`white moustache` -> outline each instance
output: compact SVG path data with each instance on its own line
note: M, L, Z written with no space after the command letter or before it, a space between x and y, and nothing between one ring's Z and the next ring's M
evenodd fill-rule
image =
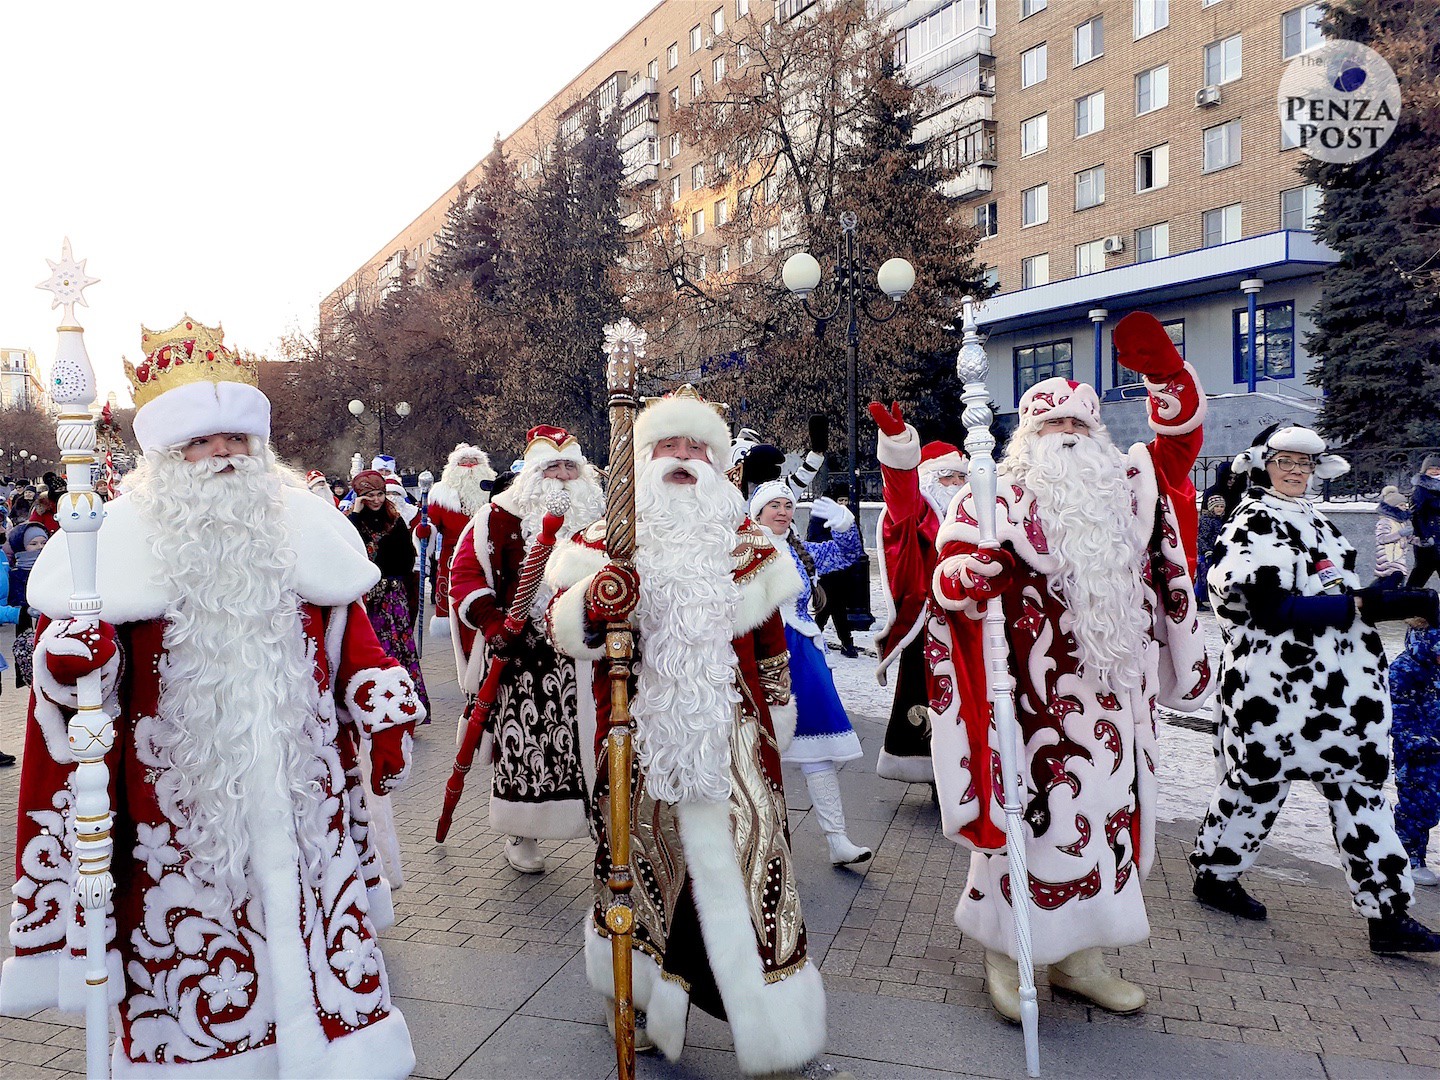
M703 474L702 469L711 467L708 462L700 459L683 459L665 456L653 459L661 469L661 476L667 478L675 472L680 470L699 482Z
M238 473L247 473L256 471L260 466L258 459L249 455L233 455L228 457L210 457L187 463L193 475L200 476L214 475L231 470Z

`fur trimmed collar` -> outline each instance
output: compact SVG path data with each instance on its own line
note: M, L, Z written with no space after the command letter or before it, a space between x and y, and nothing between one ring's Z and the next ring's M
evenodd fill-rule
M362 597L379 579L379 571L368 559L358 532L333 505L300 488L286 487L283 492L285 524L297 554L294 589L303 601L324 607L344 606ZM130 496L122 496L105 505L105 518L98 536L97 589L102 599L102 618L116 625L162 617L174 595L163 565L156 561L149 540L152 524L141 519ZM61 531L43 550L28 582L28 604L52 618L68 617L72 583L69 554L69 535ZM258 537L257 542L276 543L279 537Z

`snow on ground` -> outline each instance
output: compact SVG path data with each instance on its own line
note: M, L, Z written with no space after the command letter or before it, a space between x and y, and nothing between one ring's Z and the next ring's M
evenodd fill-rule
M1163 821L1188 820L1197 822L1203 817L1217 780L1213 745L1214 697L1198 714L1184 715L1161 710L1160 755L1156 763L1158 784L1158 817ZM1313 784L1296 781L1267 843L1296 857L1335 868L1340 865L1330 826L1327 805ZM854 640L862 655L852 660L840 656L833 629L826 628L837 691L852 716L869 718L883 724L890 713L894 685L883 687L876 683L874 633L857 633ZM1200 615L1213 668L1218 670L1222 640L1214 616L1206 610ZM1403 630L1391 626L1381 630L1387 653L1392 659L1403 646ZM872 559L872 611L883 622L885 604L875 565ZM1440 829L1431 844L1432 851L1440 850ZM1394 796L1393 778L1385 787L1393 804Z

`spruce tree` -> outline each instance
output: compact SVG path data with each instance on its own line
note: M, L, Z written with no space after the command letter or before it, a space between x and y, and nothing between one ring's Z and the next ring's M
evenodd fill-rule
M1440 81L1440 20L1433 5L1402 0L1341 0L1329 5L1323 28L1327 38L1353 40L1370 46L1387 59L1399 78L1403 104L1397 128L1383 149L1349 166L1306 160L1302 173L1323 189L1323 207L1315 234L1342 257L1324 273L1321 300L1312 313L1316 329L1306 336L1306 349L1321 361L1308 378L1326 391L1320 421L1326 435L1354 446L1440 445L1440 192L1434 176L1440 125L1436 88Z
M494 299L505 278L508 258L502 239L502 217L514 200L513 178L497 135L492 151L483 162L480 181L472 191L462 186L448 211L445 223L437 238L437 248L430 267L430 282L439 289L466 280L474 292L484 299Z

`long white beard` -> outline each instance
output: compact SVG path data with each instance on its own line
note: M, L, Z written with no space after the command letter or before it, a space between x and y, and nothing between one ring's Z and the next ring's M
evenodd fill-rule
M251 856L252 815L279 802L290 804L304 881L317 884L333 851L328 850L329 818L337 811L336 798L319 799L326 767L317 751L323 737L316 720L318 692L293 580L297 557L283 515L282 490L291 481L267 448L259 447L257 456L227 459L233 471L217 471L228 462L215 458L189 464L165 451L150 451L127 485L140 515L152 522L151 545L177 595L165 612L159 712L152 750L167 765L155 787L161 807L178 826L175 840L190 853L184 869L213 915L233 909L247 896L246 868Z
M605 511L604 494L594 478L593 469L587 465L582 467L580 476L568 481L545 477L541 471L522 472L513 485L514 503L519 512L523 539L527 547L538 534L552 496L564 490L570 503L558 538L564 539L602 517Z
M1056 434L1013 439L999 470L1001 481L1013 481L1033 495L1050 553L1060 561L1060 569L1049 577L1049 591L1063 601L1068 611L1068 631L1075 636L1078 656L1087 674L1113 692L1141 690L1144 671L1145 646L1150 630L1140 566L1148 538L1141 535L1133 490L1126 477L1126 461L1103 430L1088 437Z
M736 531L744 518L744 503L737 489L707 461L658 458L637 464L636 506L637 538L635 561L641 584L635 616L641 639L641 658L632 710L636 723L636 747L650 793L661 801L725 801L730 797L730 737L741 698L736 686L737 660L733 645L734 622L741 592L733 577ZM694 486L668 483L662 478L677 467L684 467L698 480Z
M929 477L920 486L922 494L939 519L943 521L947 518L949 507L955 496L962 490L962 486L944 486L937 477Z
M447 485L456 495L465 514L472 516L489 500L490 492L483 486L486 480L486 471L476 466L447 465L442 474L441 482Z

